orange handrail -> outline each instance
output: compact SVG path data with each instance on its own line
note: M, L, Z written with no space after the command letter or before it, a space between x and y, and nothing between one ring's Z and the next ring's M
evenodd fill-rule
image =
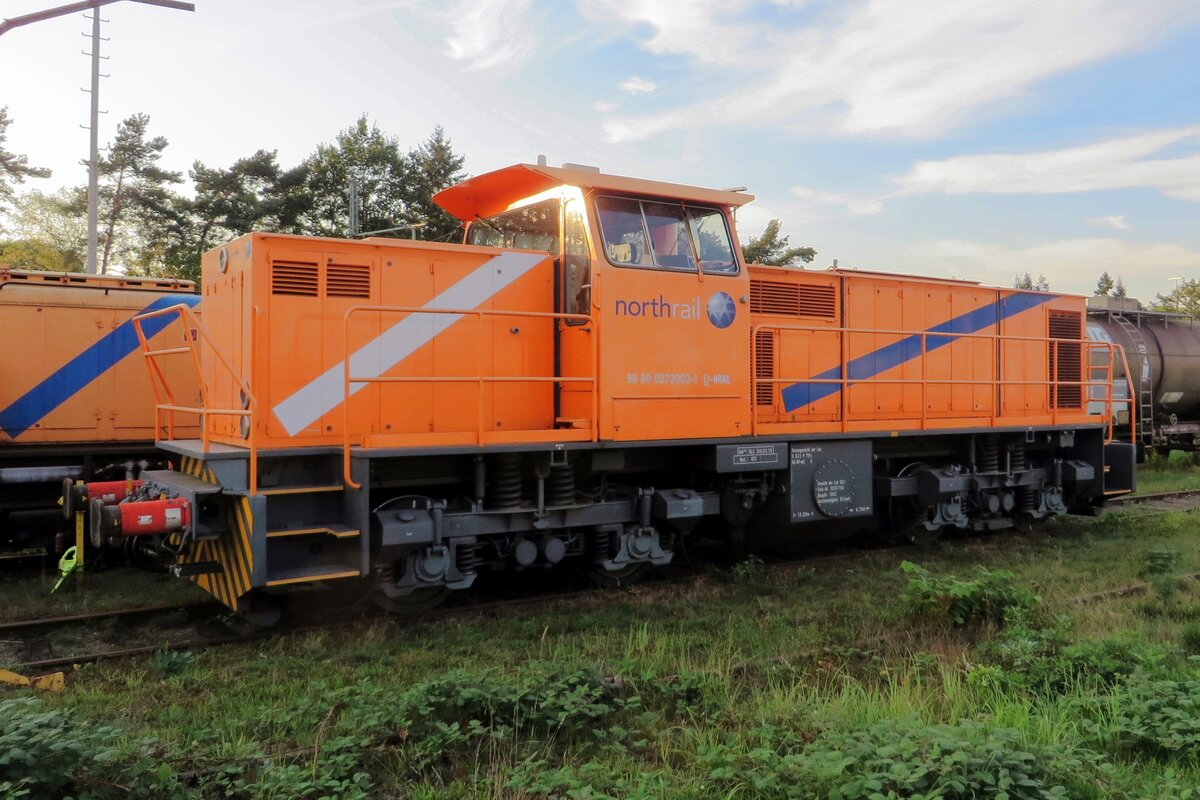
M1124 350L1119 345L1082 339L994 334L940 332L767 323L752 325L750 342L757 343L759 332L771 332L776 343L775 354L781 353L783 337L774 334L787 331L810 333L830 333L839 335L840 362L837 366L839 378L797 377L759 377L757 347L751 346L751 396L757 398L759 386L800 383L841 386L839 422L842 433L849 432L848 388L852 385L916 385L921 387L920 427L927 430L928 422L926 388L933 385L970 386L993 386L996 391L994 407L990 416L993 427L1002 413L1003 388L1007 386L1047 386L1047 410L1057 422L1060 415L1057 388L1065 386L1079 386L1084 410L1088 399L1084 388L1094 385L1095 381L1084 379L1083 372L1088 366L1093 348L1106 353L1109 366L1104 403L1108 420L1106 442L1113 441L1113 407L1119 404L1129 406L1132 419L1134 405L1132 398L1120 399L1112 395L1111 365L1118 352L1128 374ZM928 377L926 366L930 338L949 340L970 339L997 342L1028 342L1048 345L1052 375L1050 380L933 378ZM919 365L921 377L914 379L869 377L852 379L848 374L850 334L920 337ZM1061 342L1080 347L1080 380L1059 380L1057 373L1057 351ZM752 433L758 435L760 425L772 423L761 419L757 413L752 416Z
M151 383L155 396L155 422L156 440L162 428L161 412L168 411L167 442L174 439L174 413L179 412L199 415L202 447L204 452L209 452L210 438L208 415L245 417L250 419L247 441L249 452L249 492L254 495L257 490L257 454L255 417L258 403L248 384L241 378L188 305L179 304L134 316L133 323L151 378ZM186 346L152 350L142 328L144 320L176 313L186 329L194 330L203 341L209 353L216 357L247 399L246 408L212 408L209 401L209 390L202 372L198 338L185 335ZM176 403L169 384L156 359L165 356L189 354L200 390L201 406L189 406ZM159 383L169 402L162 402Z
M347 308L343 322L343 357L342 361L343 381L342 420L343 446L343 477L345 485L354 489L361 489L361 484L352 480L350 458L352 446L349 419L351 384L392 383L476 383L478 387L477 398L476 442L482 442L484 411L484 385L494 383L585 383L590 385L593 414L589 422L590 442L598 439L598 354L595 336L592 340L590 377L544 376L484 376L477 364L476 375L440 376L352 376L350 368L350 323L353 316L360 313L419 314L437 314L467 316L475 318L477 338L476 357L482 352L483 322L484 317L506 317L544 319L559 321L574 321L595 326L591 315L547 312L488 309L434 309L418 306L390 306L360 305Z

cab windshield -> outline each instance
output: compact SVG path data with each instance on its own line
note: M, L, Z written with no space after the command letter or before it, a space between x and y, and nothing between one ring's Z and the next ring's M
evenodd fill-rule
M557 255L559 250L558 238L559 226L559 200L553 199L526 206L484 219L479 218L470 226L466 244L518 249L538 250Z
M695 271L697 255L700 269L708 274L736 274L738 270L724 216L718 209L682 204L678 202L654 202L625 198L604 196L597 199L597 208L608 258L613 264L675 270Z

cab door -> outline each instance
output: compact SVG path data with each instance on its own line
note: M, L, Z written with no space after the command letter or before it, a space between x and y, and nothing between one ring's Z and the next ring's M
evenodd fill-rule
M622 441L747 436L750 432L748 276L734 254L726 210L694 206L679 201L610 196L595 197L599 252L593 271L593 306L600 328L600 402L601 438Z
M580 317L592 317L592 256L586 221L586 211L582 197L569 197L562 203L560 236L561 252L556 311L573 316L557 321L556 374L564 378L591 379L595 377L597 334L595 320ZM558 383L555 404L556 428L589 429L594 421L594 385L582 379Z

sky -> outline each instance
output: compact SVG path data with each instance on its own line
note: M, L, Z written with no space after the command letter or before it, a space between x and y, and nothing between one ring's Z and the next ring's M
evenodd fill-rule
M164 165L185 172L194 160L224 166L261 148L276 149L283 165L292 166L363 113L409 148L442 124L472 175L536 158L596 165L607 172L716 188L746 187L758 200L737 212L743 239L778 217L792 242L817 248L815 264L956 277L1010 286L1016 273L1044 274L1056 290L1087 293L1102 270L1123 278L1131 295L1148 300L1174 286L1173 278L1200 278L1200 3L1195 0L886 0L449 0L195 0L195 14L124 1L105 8L101 141L130 113L149 113L152 132L170 140ZM0 38L0 104L10 107L9 148L54 171L51 179L26 184L43 190L85 183L88 58L90 24L79 14L10 31ZM0 16L15 17L57 1L2 0Z

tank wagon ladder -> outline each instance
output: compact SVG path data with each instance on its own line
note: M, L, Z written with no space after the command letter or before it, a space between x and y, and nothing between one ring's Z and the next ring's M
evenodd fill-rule
M1134 430L1138 441L1148 447L1152 445L1154 436L1153 407L1153 388L1151 384L1151 375L1148 349L1139 326L1122 314L1117 313L1112 315L1113 320L1124 330L1136 347L1139 367L1138 395L1137 399L1139 420Z

